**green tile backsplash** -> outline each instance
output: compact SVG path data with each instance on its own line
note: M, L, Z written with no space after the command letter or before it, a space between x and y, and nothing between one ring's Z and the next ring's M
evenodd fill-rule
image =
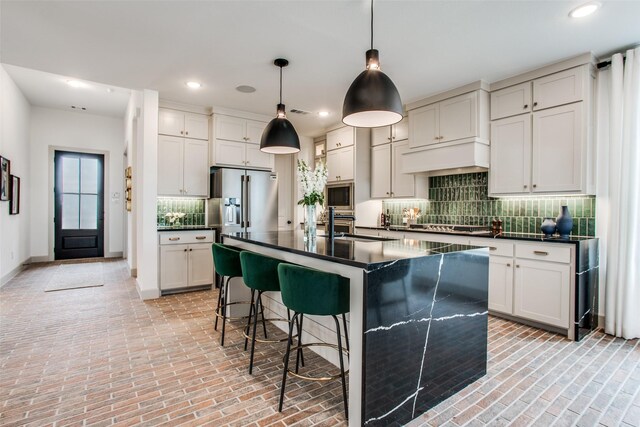
M181 225L205 225L205 199L172 198L158 197L157 202L157 222L158 226L168 226L172 225L165 216L168 212L181 212L186 214L184 218L181 221Z
M535 198L529 197L488 198L488 173L477 173L442 176L429 178L429 200L421 200L383 201L383 212L390 211L392 225L402 225L402 208L419 208L423 214L417 219L418 223L461 224L470 225L491 225L491 220L496 217L503 221L504 232L540 233L540 225L545 217L558 217L562 205L567 205L574 220L572 234L582 236L595 236L595 205L596 201L594 196L548 196Z

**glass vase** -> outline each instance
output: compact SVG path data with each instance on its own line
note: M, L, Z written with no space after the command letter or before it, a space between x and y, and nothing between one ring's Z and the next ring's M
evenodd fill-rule
M306 205L305 208L304 233L304 241L311 241L316 239L317 231L316 205Z

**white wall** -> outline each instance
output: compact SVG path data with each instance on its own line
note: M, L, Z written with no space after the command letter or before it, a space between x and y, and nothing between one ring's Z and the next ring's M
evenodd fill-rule
M136 238L137 234L136 211L137 198L134 191L137 187L137 174L135 170L137 141L141 139L142 131L142 122L141 115L143 99L142 91L132 91L125 115L125 149L127 153L127 163L125 167L132 166L132 187L134 194L132 197L132 210L126 213L126 235L124 244L126 248L127 261L130 271L133 276L137 276L137 242Z
M31 110L29 103L2 66L0 64L0 155L10 160L11 174L21 177L21 190L20 213L16 215L9 215L9 201L0 202L0 285L6 283L30 257L30 202L31 190L30 167L29 125Z
M299 136L300 142L300 152L298 152L296 160L304 160L313 169L315 162L315 146L312 138L304 136ZM295 207L294 214L294 221L295 229L299 229L300 225L299 224L304 221L304 207L296 203L303 198L302 190L297 177L297 161L294 164L294 169L293 173L294 181L296 187L294 191L295 197L293 201Z
M33 106L31 117L31 194L34 208L31 212L31 255L36 261L53 260L53 185L54 181L53 158L53 151L58 148L73 151L100 153L105 155L105 257L114 256L121 256L123 248L123 202L124 198L123 179L124 124L123 119ZM113 193L120 193L118 198L113 198Z

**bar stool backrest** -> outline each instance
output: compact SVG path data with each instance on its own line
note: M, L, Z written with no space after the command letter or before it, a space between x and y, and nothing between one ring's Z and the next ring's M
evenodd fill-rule
M212 251L215 269L220 276L233 277L238 277L242 276L242 270L240 260L240 250L233 248L229 246L217 243L212 243Z
M283 303L286 307L299 313L314 315L337 315L349 312L350 300L349 279L338 275L295 265L281 263L278 268Z
M280 287L278 273L278 266L282 261L274 258L248 251L241 251L240 258L244 283L250 288L260 291L280 291Z

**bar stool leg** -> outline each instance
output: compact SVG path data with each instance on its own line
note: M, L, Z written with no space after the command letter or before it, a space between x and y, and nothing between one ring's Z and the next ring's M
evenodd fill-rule
M265 319L264 312L264 307L263 303L261 299L262 291L260 291L258 297L260 300L261 314L263 330L264 334L264 338L267 339L267 332Z
M279 404L278 412L282 412L283 402L285 392L285 388L288 369L290 353L290 351L292 344L292 338L294 322L291 322L289 326L289 331L287 343L287 347L285 355L283 374ZM299 313L294 313L293 319L296 320Z
M250 311L248 316L247 325L245 329L245 333L246 337L245 336L244 351L248 350L247 349L249 337L248 336L251 330L251 322L253 313L253 309L255 294L255 290L251 288L251 298Z
M344 331L345 335L345 339L346 343L347 352L348 354L350 350L349 347L349 339L347 326L346 317L346 316L343 312L342 316Z
M219 287L219 292L217 305L215 313L216 313L214 326L214 330L217 330L218 322L218 314L220 310L222 298L223 290L223 288L221 284ZM221 275L220 278L223 282L224 279Z
M251 345L250 359L249 372L250 376L252 373L253 365L255 348L256 336L257 325L258 319L258 315L259 311L258 310L261 305L261 297L262 291L258 291L258 295L255 301L255 306L253 312L254 312L253 323L253 327Z
M301 336L302 332L304 315L303 313L299 313L299 319L298 340L298 344L296 354L296 363L295 372L297 375L299 368L300 357L302 353L302 347L301 349L302 343Z
M224 346L225 330L226 322L227 306L226 302L228 291L228 287L229 281L231 277L227 277L226 281L224 283L224 292L222 310L222 323L221 342L221 346Z
M340 328L339 322L336 316L333 315L336 325L336 329L338 346L339 362L340 362L341 378L343 394L343 398L345 411L345 416L348 421L348 407L346 386L344 365L342 348Z

